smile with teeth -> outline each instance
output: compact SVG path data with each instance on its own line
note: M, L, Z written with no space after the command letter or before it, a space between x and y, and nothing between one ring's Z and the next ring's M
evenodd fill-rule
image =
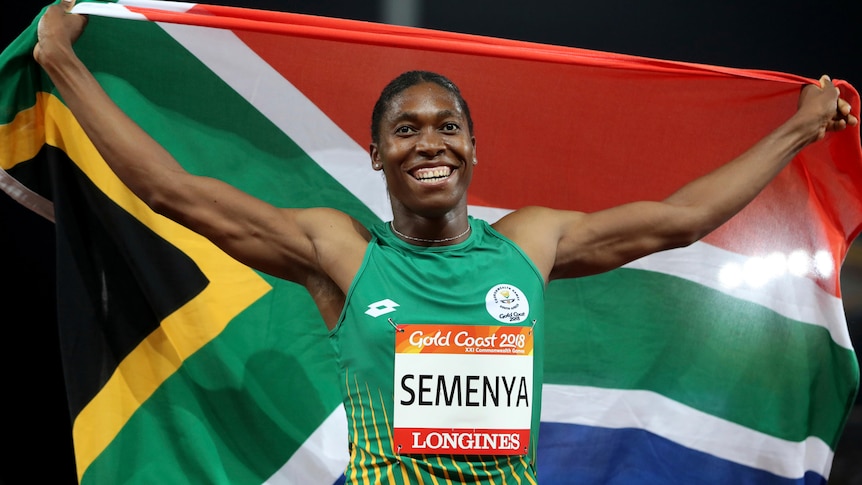
M451 167L445 166L440 167L422 168L415 170L412 174L414 178L420 181L435 181L444 179L450 176L453 171Z

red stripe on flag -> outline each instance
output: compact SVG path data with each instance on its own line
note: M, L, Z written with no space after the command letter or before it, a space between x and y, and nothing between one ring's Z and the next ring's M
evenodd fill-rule
M306 95L361 146L370 145L369 116L375 99L386 82L407 69L422 69L440 72L452 78L463 90L475 119L479 162L468 202L474 205L513 209L531 204L591 212L634 200L660 200L688 181L733 158L792 115L801 84L813 81L788 74L666 61L564 47L355 21L239 8L198 5L189 14L128 7L154 20L233 29L237 36ZM858 128L835 134L808 149L748 208L705 240L711 244L751 257L802 250L811 255L823 249L832 254L834 271L810 276L829 292L838 295L839 270L850 242L858 234L862 217L862 154ZM844 96L859 114L859 95L851 85L839 81Z

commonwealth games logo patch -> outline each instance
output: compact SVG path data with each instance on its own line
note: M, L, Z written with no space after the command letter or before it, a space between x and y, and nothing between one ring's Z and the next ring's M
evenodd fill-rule
M527 319L529 312L529 304L523 292L513 285L500 284L491 288L486 296L486 308L489 314L497 320L503 323L519 323Z

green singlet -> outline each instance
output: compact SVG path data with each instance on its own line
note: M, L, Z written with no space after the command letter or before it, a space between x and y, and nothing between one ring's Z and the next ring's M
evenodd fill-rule
M347 484L456 484L460 483L505 484L536 484L534 459L540 418L543 356L544 281L536 267L520 248L492 228L487 222L470 217L471 231L466 241L451 246L425 247L409 244L396 237L387 222L371 227L372 237L362 265L349 291L342 315L330 335L339 366L344 408L347 413L350 457L346 472ZM517 401L520 406L528 401L529 443L522 443L521 453L509 455L446 453L441 440L430 441L435 453L417 454L400 454L393 437L396 394L404 395L405 381L396 381L395 344L397 325L436 324L458 329L466 326L531 327L533 346L531 397ZM495 370L477 365L478 369L463 369L464 379L447 382L450 403L440 397L440 388L431 381L422 389L414 386L410 395L426 401L419 419L425 411L461 413L457 406L513 406L515 396L501 397L495 404L482 392L481 385L459 389L456 400L454 384L464 384L470 373L484 376L486 384ZM405 399L401 404L417 402Z

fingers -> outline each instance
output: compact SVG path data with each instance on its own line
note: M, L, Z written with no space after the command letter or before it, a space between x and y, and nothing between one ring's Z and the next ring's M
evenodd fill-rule
M842 121L841 126L842 129L848 126L855 126L858 122L858 118L851 113L852 107L850 103L844 99L840 97L840 90L839 92L836 107L835 121L836 120Z
M839 98L837 102L837 110L839 114L844 116L849 115L851 110L851 106L845 99Z
M835 99L840 99L840 91L836 85L833 82L830 76L824 74L820 77L819 82L821 90L825 92L833 94L837 98Z
M820 77L819 81L821 89L825 91L829 88L833 89L836 99L835 112L832 120L831 129L834 131L839 131L849 126L854 126L858 124L858 118L851 113L852 109L851 104L841 97L840 90L834 84L829 76L824 74Z
M81 34L87 21L85 16L69 13L75 4L75 0L62 0L59 2L51 5L39 20L37 30L37 43L33 51L34 59L40 63L50 57L51 53L63 48L64 44L73 44Z
M858 122L858 118L851 113L852 107L850 103L843 98L839 98L838 100L836 118L839 119L845 120L847 126L855 126Z
M831 89L834 94L836 98L840 99L840 91L837 86L835 86L830 76L824 74L820 77L820 81L821 89L826 90Z

